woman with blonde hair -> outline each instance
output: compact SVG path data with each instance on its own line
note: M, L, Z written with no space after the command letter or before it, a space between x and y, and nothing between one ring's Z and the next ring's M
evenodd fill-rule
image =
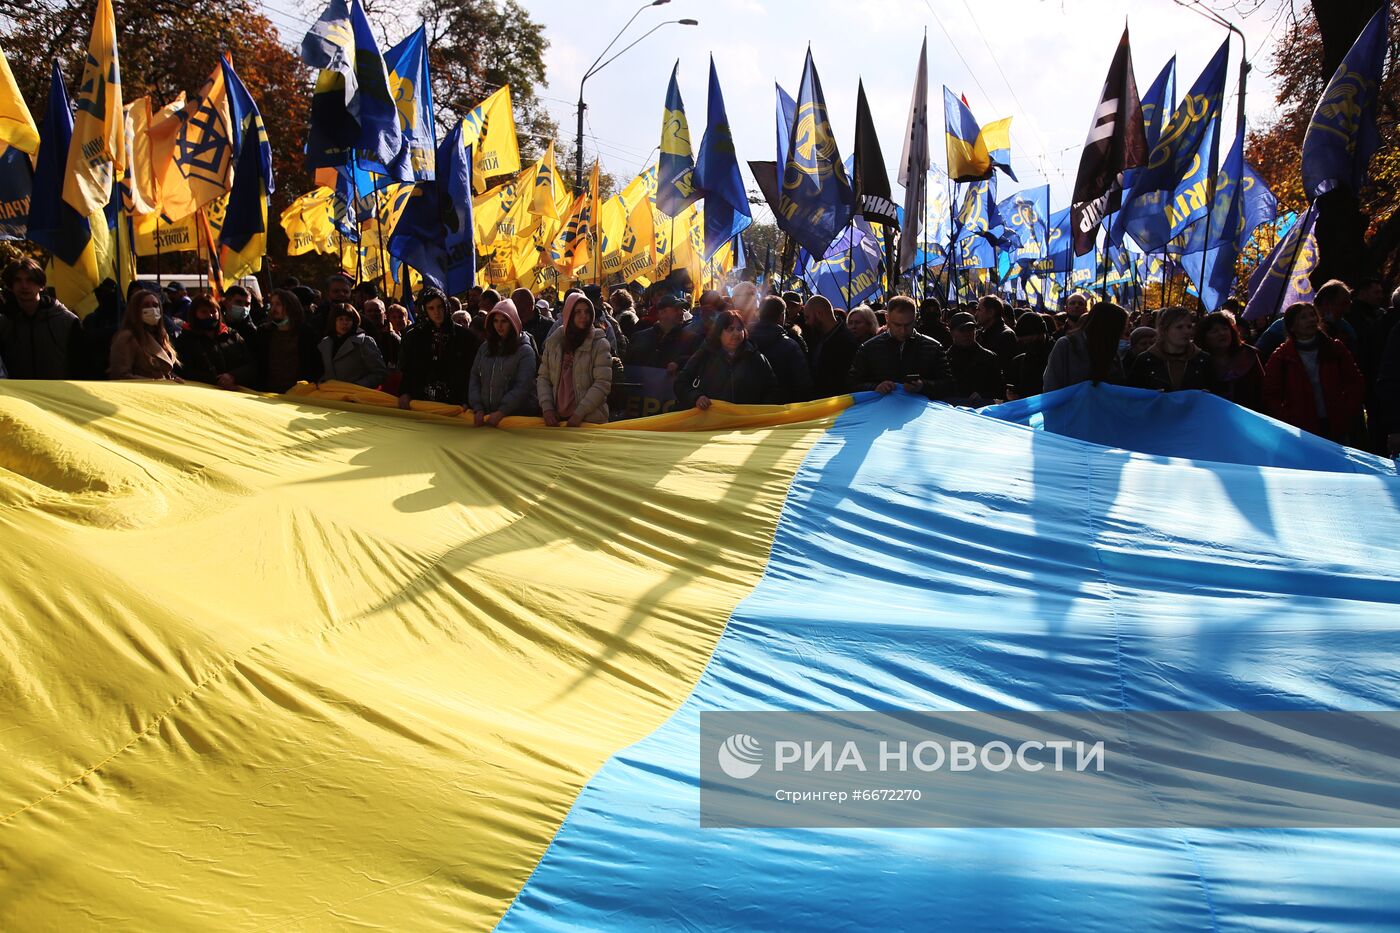
M184 382L174 371L179 362L164 325L160 298L149 290L135 291L127 305L121 326L111 341L108 374L110 379L145 379L176 382Z

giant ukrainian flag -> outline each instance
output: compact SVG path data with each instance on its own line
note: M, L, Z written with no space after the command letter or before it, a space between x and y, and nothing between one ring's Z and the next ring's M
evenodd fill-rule
M880 929L1134 929L1385 928L1400 922L1400 832L1372 830L715 830L699 826L699 712L757 709L1387 709L1399 704L1400 482L1392 465L1304 435L1207 395L1082 386L977 414L895 392L778 408L715 407L593 429L472 430L458 408L397 412L393 397L334 383L275 399L190 386L0 382L0 669L0 925L7 929L778 930Z

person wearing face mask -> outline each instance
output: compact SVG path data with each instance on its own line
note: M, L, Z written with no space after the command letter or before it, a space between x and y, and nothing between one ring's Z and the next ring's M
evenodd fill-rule
M780 404L784 398L769 361L749 341L743 312L726 310L718 313L706 343L690 359L675 382L677 408L694 407L703 411L710 407L713 399L739 404Z
M160 297L154 293L144 290L136 290L128 301L122 324L111 340L108 374L109 379L145 379L178 382L184 381L174 374L179 360L164 326Z
M192 300L190 312L190 327L181 333L175 344L180 361L180 373L186 380L205 383L227 389L253 385L257 377L257 369L251 349L237 332L228 328L221 319L220 307L212 298L202 295Z
M247 289L239 285L232 285L225 291L222 306L223 319L227 327L238 334L247 345L252 346L257 330L251 311L251 297Z
M253 345L258 372L257 387L262 391L278 393L285 392L298 382L317 382L321 377L321 362L316 334L305 323L305 311L298 297L290 290L280 289L273 292L268 298L268 320L258 328Z

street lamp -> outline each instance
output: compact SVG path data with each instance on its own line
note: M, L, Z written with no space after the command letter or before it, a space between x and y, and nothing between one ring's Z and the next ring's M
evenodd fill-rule
M667 25L676 24L691 26L698 25L698 21L694 19L684 19L668 21L658 24L605 61L602 60L640 14L649 7L664 5L671 0L655 0L640 7L589 67L581 78L577 112L576 155L574 191L576 195L583 191L583 152L584 118L586 107L583 94L586 81L633 47L656 31Z
M1215 11L1204 7L1199 0L1188 2L1181 0L1174 0L1178 5L1194 12L1237 35L1241 42L1241 60L1239 72L1237 123L1237 133L1242 139L1246 131L1246 116L1245 103L1247 79L1252 67L1248 60L1247 39L1239 28Z

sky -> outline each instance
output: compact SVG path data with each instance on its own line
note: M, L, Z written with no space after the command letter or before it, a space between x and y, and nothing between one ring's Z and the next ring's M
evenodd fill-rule
M809 43L843 159L851 154L857 82L863 80L897 202L902 195L896 179L921 41L928 40L931 149L935 164L943 162L942 86L964 95L980 124L1011 115L1012 165L1023 187L1051 184L1052 211L1067 205L1084 139L1125 19L1130 29L1136 80L1143 93L1173 53L1177 55L1177 93L1183 94L1227 36L1227 31L1173 0L674 0L644 9L613 49L614 53L659 23L685 18L698 19L699 26L665 25L586 81L585 153L624 183L655 159L668 78L677 59L693 146L698 149L705 123L709 60L713 54L740 162L775 158L774 81L795 95ZM548 86L538 92L565 139L575 136L579 79L641 4L638 0L520 0L546 30ZM1244 31L1252 69L1245 98L1251 127L1265 126L1275 110L1270 52L1285 26L1276 24L1266 9L1236 23ZM315 15L297 9L298 0L265 0L284 36ZM1232 38L1225 110L1230 126L1221 153L1232 139L1241 48L1239 38ZM1019 188L1006 177L998 182L1003 199ZM772 219L766 208L756 208L755 220ZM757 189L744 165L745 184ZM405 17L403 33L417 26Z

